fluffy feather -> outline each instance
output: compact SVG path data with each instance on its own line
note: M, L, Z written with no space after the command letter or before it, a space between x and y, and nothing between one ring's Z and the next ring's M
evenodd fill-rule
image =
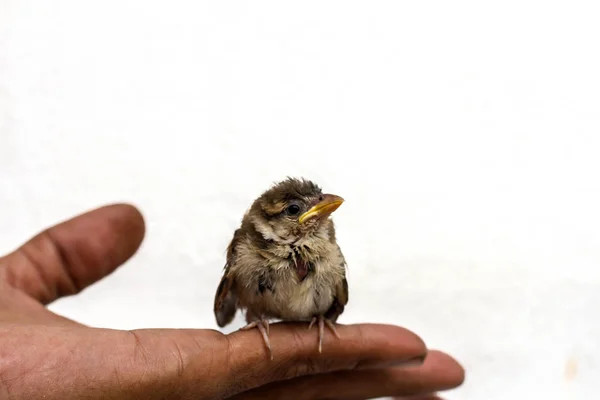
M222 327L230 323L238 309L246 312L246 319L249 324L271 319L294 321L312 321L324 317L334 323L342 313L348 301L348 287L346 279L346 261L336 241L334 225L328 214L301 224L298 223L298 216L323 200L324 196L319 186L308 180L290 178L275 185L258 197L244 216L240 227L235 232L227 250L227 258L223 275L215 296L214 309L217 324ZM296 206L300 211L296 214L290 214L290 205Z

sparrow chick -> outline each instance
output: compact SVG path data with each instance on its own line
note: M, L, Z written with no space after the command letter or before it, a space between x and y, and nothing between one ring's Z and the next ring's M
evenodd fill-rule
M245 312L247 325L242 330L258 328L263 338L271 359L273 358L269 337L269 320L274 319L286 321L307 321L309 330L316 322L319 328L318 348L321 353L325 324L339 338L334 324L348 302L348 288L346 278L346 261L336 241L334 223L329 217L344 201L340 196L322 193L321 187L312 182L304 179L288 178L272 187L257 198L244 216L228 247L224 272L215 296L214 311L218 326L223 327L230 323L239 309Z

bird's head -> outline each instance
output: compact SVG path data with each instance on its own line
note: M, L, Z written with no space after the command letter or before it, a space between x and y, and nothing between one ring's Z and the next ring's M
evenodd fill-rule
M339 196L331 194L324 194L319 186L309 180L293 178L289 178L276 184L256 199L251 208L248 215L258 231L267 239L282 243L291 243L308 234L315 232L327 222L330 215L343 203L344 199Z

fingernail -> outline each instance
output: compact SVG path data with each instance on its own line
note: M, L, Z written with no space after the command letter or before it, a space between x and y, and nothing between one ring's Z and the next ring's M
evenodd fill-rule
M422 365L426 357L426 355L419 356L403 360L388 360L383 362L378 360L379 361L369 360L364 360L356 366L356 369L390 368L397 367L405 367L418 366Z
M426 353L425 355L418 356L413 358L395 363L394 366L399 367L408 367L421 366L424 362L426 357Z

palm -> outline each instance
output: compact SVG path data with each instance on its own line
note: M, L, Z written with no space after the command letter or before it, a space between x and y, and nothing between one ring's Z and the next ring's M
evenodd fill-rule
M93 211L48 229L11 254L0 259L0 394L9 394L19 399L43 397L47 399L78 398L118 399L131 398L216 398L292 398L301 399L326 398L362 399L383 396L428 393L458 386L463 381L463 370L451 357L439 352L429 352L424 365L412 368L393 367L401 362L423 356L427 349L416 335L399 327L380 325L339 326L341 340L332 342L321 355L315 352L314 334L295 324L274 324L270 330L273 347L279 349L279 357L270 363L262 350L260 336L252 332L241 332L225 335L213 330L154 329L130 331L89 328L49 311L45 305L61 297L74 294L109 274L133 255L144 237L144 222L138 211L128 205L115 205Z

